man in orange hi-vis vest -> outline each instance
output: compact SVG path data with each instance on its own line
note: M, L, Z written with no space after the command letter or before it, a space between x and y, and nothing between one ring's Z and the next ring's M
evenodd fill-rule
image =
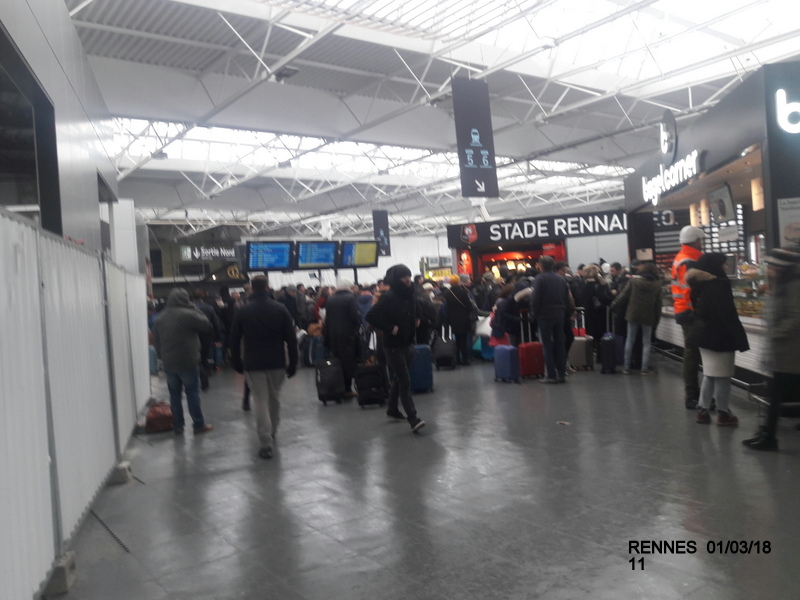
M700 228L690 225L684 227L680 233L681 249L675 257L671 271L671 290L676 322L682 327L684 342L683 367L683 374L685 390L685 405L687 409L696 410L700 391L698 381L700 358L699 349L688 341L692 322L694 317L689 288L684 279L688 264L698 260L703 254L702 250L705 234Z

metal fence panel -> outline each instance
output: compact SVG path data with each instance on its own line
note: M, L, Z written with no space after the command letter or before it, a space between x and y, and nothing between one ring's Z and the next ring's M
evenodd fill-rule
M49 461L46 395L37 252L37 231L31 226L0 212L0 281L4 282L0 295L0 532L0 580L4 598L30 598L51 566L55 550L55 535L51 479Z
M54 428L62 535L64 540L68 539L116 460L105 314L104 286L100 258L70 244L42 236L40 243L48 371Z
M151 394L149 368L149 358L147 314L147 289L144 276L138 274L126 273L129 333L130 343L129 349L133 370L133 382L134 406L136 414L145 406Z

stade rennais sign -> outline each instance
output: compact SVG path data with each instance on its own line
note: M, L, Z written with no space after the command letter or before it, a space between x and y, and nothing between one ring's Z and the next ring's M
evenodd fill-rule
M578 215L570 215L554 217L542 217L523 219L453 225L447 227L448 243L451 248L465 247L470 245L481 246L508 243L539 243L574 237L615 234L624 234L627 230L627 219L623 210Z

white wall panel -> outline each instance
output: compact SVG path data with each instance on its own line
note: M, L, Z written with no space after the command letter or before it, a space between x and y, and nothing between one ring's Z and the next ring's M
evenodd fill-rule
M566 239L567 261L574 271L579 264L596 263L602 256L608 263L619 262L624 266L629 264L627 234L613 234L609 235L578 237Z
M0 292L0 455L0 582L3 598L30 598L50 567L55 547L49 460L44 368L37 253L37 233L31 226L19 222L0 213L0 278L5 284Z
M149 350L148 345L147 308L147 290L144 276L138 274L126 273L126 282L130 344L129 349L133 371L134 415L138 413L146 404L150 396ZM127 433L132 433L133 423ZM123 448L126 442L123 437Z
M99 257L59 240L44 236L40 241L45 322L47 341L47 356L53 418L63 537L68 538L115 461L114 430L106 336L103 282Z
M106 283L108 298L108 312L114 382L114 399L116 406L116 425L119 443L118 452L123 452L133 427L135 418L135 406L130 349L130 334L128 320L128 311L126 274L123 269L109 261L105 261Z

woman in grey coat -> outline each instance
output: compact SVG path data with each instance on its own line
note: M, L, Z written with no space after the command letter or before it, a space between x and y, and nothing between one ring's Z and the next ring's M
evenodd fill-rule
M778 450L776 432L781 402L796 400L800 386L800 254L782 249L771 250L766 259L770 289L765 311L765 319L767 323L767 350L763 358L765 368L772 372L773 377L770 383L770 404L766 424L760 428L755 436L742 442L745 446L755 450Z
M623 374L629 374L633 347L639 330L642 329L642 374L646 375L652 372L649 367L652 335L660 319L662 304L662 288L659 269L654 263L645 263L639 267L637 275L629 279L623 290L611 304L611 311L627 302L625 319L628 323L626 342L625 341Z

